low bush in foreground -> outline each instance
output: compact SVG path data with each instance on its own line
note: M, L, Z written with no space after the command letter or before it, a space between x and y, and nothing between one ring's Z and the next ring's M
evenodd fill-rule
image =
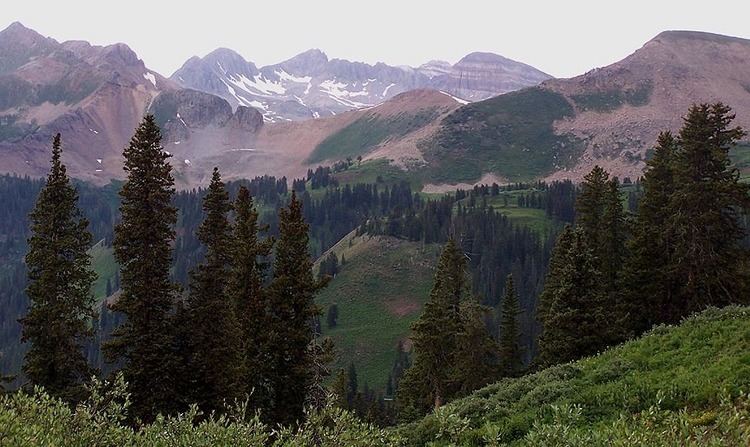
M655 435L674 432L677 437L701 428L689 421L701 420L704 414L717 414L716 420L706 420L707 436L715 436L719 445L738 445L731 442L723 443L722 429L733 424L746 441L741 445L750 445L747 419L748 399L746 394L750 388L750 307L728 307L723 309L710 309L687 319L678 327L660 326L640 338L587 359L554 367L520 378L503 380L452 403L419 421L399 428L409 445L578 445L576 440L586 440L587 445L618 445L634 445L625 434L631 429L639 436ZM663 442L650 445L689 445L688 441L670 441L665 437ZM659 415L659 424L655 424L652 414ZM566 442L552 436L566 437ZM561 419L564 414L576 416ZM735 423L729 420L736 413Z
M418 422L388 430L364 423L348 412L331 407L309 412L305 423L293 428L268 427L240 406L225 416L205 417L192 410L176 418L163 418L135 430L125 423L129 404L124 382L120 379L108 384L95 382L89 399L73 410L39 390L32 395L19 393L0 396L0 446L342 446L503 446L568 446L572 447L637 446L745 446L750 444L750 307L730 307L723 309L711 309L690 318L677 327L659 326L643 337L596 356L519 378L503 380L442 408Z
M91 398L74 409L38 390L32 395L17 393L0 396L0 446L64 446L68 447L99 446L135 447L200 446L272 446L276 447L309 446L375 446L400 445L397 436L359 420L348 412L332 407L309 413L305 423L296 428L273 428L265 425L255 416L248 416L241 405L228 415L203 417L193 408L186 413L174 418L159 418L153 423L134 429L126 424L126 416L129 403L124 382L119 378L112 384L98 384L92 388Z

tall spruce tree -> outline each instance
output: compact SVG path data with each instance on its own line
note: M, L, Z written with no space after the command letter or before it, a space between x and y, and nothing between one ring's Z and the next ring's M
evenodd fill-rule
M522 350L520 344L521 332L519 326L518 318L521 313L519 302L512 275L508 275L505 288L505 294L502 303L500 319L500 329L501 333L499 338L500 354L503 375L508 376L514 376L521 372L523 367Z
M452 382L451 371L457 346L457 336L461 328L460 307L462 296L466 291L467 280L465 270L465 257L453 239L449 239L440 257L433 287L423 313L413 326L413 351L415 356L414 365L405 373L404 384L424 383L428 393L427 397L422 395L423 388L414 389L409 386L399 387L399 397L407 402L401 406L413 406L418 410L423 409L423 403L428 400L433 408L438 408L454 394L455 386Z
M748 185L739 182L739 171L731 166L729 151L746 133L739 127L730 127L735 116L727 105L717 103L695 105L690 108L679 133L678 148L674 163L674 191L669 202L668 230L674 239L673 250L674 261L669 266L675 277L675 284L680 284L679 295L673 301L668 317L668 321L675 321L688 313L697 311L709 305L720 306L737 302L748 302L748 251L739 244L745 234L739 219L741 211L750 205L748 198Z
M557 291L561 285L563 270L567 262L569 252L573 242L573 227L567 224L563 229L558 237L552 252L547 274L542 292L540 293L536 308L537 321L543 325L547 318Z
M276 422L286 424L301 420L308 390L314 378L313 359L308 348L314 337L313 325L315 317L319 316L320 312L314 301L314 296L325 283L316 281L312 272L312 262L308 249L309 242L308 227L304 219L301 202L293 191L288 207L279 210L279 238L276 245L273 273L273 278L268 290L270 349L272 357L270 363L270 381L273 394L273 407L270 414L270 419Z
M602 218L602 225L600 229L601 250L596 254L599 259L604 282L603 287L611 303L616 303L620 284L618 283L626 256L627 228L624 208L621 199L619 182L617 178L613 178L607 181L605 195L603 202L604 208Z
M676 290L675 278L671 273L670 266L674 263L673 250L673 236L667 225L670 215L669 205L674 191L674 159L677 148L677 142L670 132L664 132L659 135L652 157L648 162L642 179L643 195L639 202L637 215L632 227L632 236L628 243L629 255L626 259L622 279L623 302L626 312L625 324L631 335L638 335L658 323L668 321L670 315L675 313L673 309Z
M456 348L453 354L451 364L452 374L450 378L450 387L454 393L445 397L464 396L496 380L499 376L501 364L499 348L497 343L488 330L486 322L491 308L482 305L475 297L468 297L460 302L460 327L456 337Z
M177 209L172 205L174 182L168 160L170 155L162 149L160 131L152 115L146 115L123 153L125 159L124 168L128 176L120 192L122 221L115 227L114 252L121 269L120 282L121 294L110 308L125 315L125 321L113 331L112 338L105 346L105 353L110 361L123 362L123 372L131 394L133 414L144 421L152 420L158 413L167 414L179 410L176 388L179 372L179 361L174 349L175 329L172 317L177 286L169 279Z
M86 340L92 336L90 321L93 316L94 300L91 290L92 284L96 277L90 267L90 256L87 251L91 244L91 235L88 230L88 224L77 205L78 193L71 183L61 159L62 152L60 134L54 137L52 151L52 166L44 186L30 215L32 236L29 240L29 250L25 258L29 280L26 292L30 302L28 313L22 320L22 340L31 344L25 358L23 370L32 385L42 385L50 394L74 402L82 397L82 382L90 377L91 370L84 355L83 347Z
M607 316L610 311L604 294L601 288L602 276L597 267L596 259L585 232L582 228L576 228L572 233L570 246L560 271L555 273L557 277L555 288L545 292L551 294L551 302L542 322L543 328L539 343L539 364L550 365L570 361L587 355L591 355L605 348L613 342L611 323Z
M609 189L608 187L609 175L604 169L597 165L585 176L580 186L580 191L577 197L576 204L576 226L581 228L590 243L592 247L597 247L597 251L602 245L602 229L604 225L605 205Z
M205 217L197 232L198 238L204 245L206 250L204 259L191 274L191 287L187 308L188 312L190 347L190 370L193 380L191 388L194 402L206 413L218 412L244 395L245 391L245 367L240 326L235 313L235 304L229 297L226 284L229 278L233 244L232 229L228 220L228 213L233 208L218 169L214 168L211 181L203 203Z
M234 235L231 251L232 257L228 285L228 293L235 306L235 310L242 334L242 347L246 364L244 382L245 389L250 395L250 406L263 412L270 408L272 391L268 369L271 357L269 342L270 330L268 298L263 286L268 267L267 259L270 254L274 242L272 238L267 238L263 241L259 240L259 232L267 230L268 226L258 226L258 214L248 189L244 185L240 187L234 207L235 213Z

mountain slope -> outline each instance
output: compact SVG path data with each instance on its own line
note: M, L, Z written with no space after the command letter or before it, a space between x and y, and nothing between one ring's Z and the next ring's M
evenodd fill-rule
M59 42L42 36L17 22L0 32L0 171L42 177L48 170L49 146L53 135L58 132L63 133L64 157L69 173L75 177L101 184L123 176L121 154L145 112L153 111L160 116L165 140L191 139L210 148L223 144L236 145L258 131L263 119L257 111L239 107L235 112L223 99L205 93L181 89L179 85L147 68L134 52L123 43L98 47L82 41ZM175 150L181 161L189 159Z
M165 140L167 150L179 150L181 155L189 154L190 163L175 163L178 179L185 185L205 184L213 166L219 166L226 179L249 178L258 175L270 174L292 178L302 177L309 168L321 164L331 164L338 160L362 155L364 159L384 158L393 162L401 169L411 166L420 166L425 164L417 144L423 137L432 133L440 119L462 104L449 95L433 90L413 90L399 95L375 107L345 112L332 117L302 121L270 123L263 124L256 133L249 135L240 142L244 145L228 143L226 138L217 144L203 143L199 137L186 141L171 137Z
M239 105L255 107L262 111L266 120L272 122L309 119L336 115L348 110L373 106L408 90L429 88L441 90L468 100L479 100L539 83L551 77L530 66L490 53L472 53L454 65L444 62L434 61L418 68L389 66L383 63L372 65L339 59L330 59L320 49L309 50L281 63L260 68L229 49L220 48L202 58L192 57L170 77L182 86L221 96L235 107Z
M320 259L324 259L330 253L335 253L339 259L344 258L346 262L329 285L318 294L316 301L325 313L333 303L337 305L339 316L335 329L323 326L323 334L334 339L338 355L333 371L347 367L352 361L356 364L359 380L373 389L384 390L395 359L398 342L408 340L411 325L419 316L430 291L439 250L436 244L423 245L417 242L406 241L391 237L371 236L355 236L353 232L339 242Z
M696 32L670 31L659 34L634 53L621 61L574 78L547 80L540 85L462 107L444 119L439 129L422 147L432 178L441 183L476 182L483 174L492 173L509 181L527 180L537 178L579 180L596 163L620 177L638 177L643 169L647 153L661 130L680 128L682 116L692 103L722 101L733 107L737 115L736 123L746 128L750 127L750 40Z
M750 439L750 421L747 417L748 395L738 405L737 410L745 409L739 427L725 434L718 430L724 424L717 412L731 412L731 398L741 397L750 383L750 357L747 352L750 341L750 309L743 307L730 307L723 309L711 309L690 318L677 327L660 326L641 338L580 361L553 367L521 378L504 380L447 405L437 413L400 429L408 445L420 446L436 440L438 445L484 445L491 442L525 445L704 445L693 435L715 436L713 445L745 445ZM686 407L691 411L680 420L676 412ZM722 401L728 397L730 410Z

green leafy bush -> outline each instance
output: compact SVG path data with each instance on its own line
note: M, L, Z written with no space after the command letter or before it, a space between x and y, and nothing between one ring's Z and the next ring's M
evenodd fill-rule
M466 398L450 403L438 414L429 415L419 422L398 428L410 445L424 445L441 440L445 412L470 422L465 431L457 435L463 445L475 445L468 442L489 432L495 433L493 442L520 443L530 435L535 442L543 435L549 443L536 444L529 441L527 445L578 445L578 438L571 438L571 443L556 444L552 436L568 436L545 427L556 426L580 437L580 444L609 445L596 443L599 435L614 439L625 434L620 427L625 419L633 430L647 430L649 422L643 415L655 408L671 415L664 424L681 424L689 416L704 415L717 408L728 412L727 401L744 395L750 387L750 307L728 307L723 309L710 309L689 318L677 327L659 326L640 339L631 341L593 357L547 369L521 378L507 379L487 387ZM680 416L684 408L690 408L690 415ZM746 408L748 403L740 403L738 408ZM568 419L561 422L562 412Z
M206 447L212 446L281 447L304 446L382 446L399 444L398 436L360 421L350 413L330 406L308 413L306 422L299 427L274 430L261 422L257 415L247 415L245 406L240 405L225 415L201 415L194 406L187 412L176 417L158 417L154 423L133 429L126 423L129 401L125 383L120 375L112 383L95 381L87 400L74 409L38 389L32 394L17 393L0 396L0 446L102 446L125 447L177 446Z

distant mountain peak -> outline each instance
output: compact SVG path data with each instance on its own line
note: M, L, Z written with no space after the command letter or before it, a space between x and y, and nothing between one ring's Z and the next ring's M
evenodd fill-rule
M497 54L489 52L472 52L462 58L457 64L469 62L496 63L500 63L515 62L509 59Z
M329 62L329 58L324 52L319 49L310 49L299 54L277 65L282 67L287 71L294 73L298 73L304 71L312 71L319 70Z
M19 43L28 45L36 41L52 41L54 39L48 38L29 28L23 25L21 22L15 21L0 32L0 36L4 41L7 40L17 41Z
M303 120L334 115L350 110L374 106L403 92L416 89L430 89L441 90L462 99L474 101L537 84L550 77L534 68L491 53L472 53L455 65L442 61L431 61L417 68L409 66L392 66L379 62L374 65L329 57L319 49L310 49L280 63L259 68L244 60L234 50L218 49L201 59L191 58L171 77L183 86L221 96L233 106L248 106L260 109L267 121Z
M741 43L750 45L750 39L746 39L737 37L729 36L707 32L684 30L668 30L660 33L648 42L657 41L667 42L686 41L702 41L718 43Z

